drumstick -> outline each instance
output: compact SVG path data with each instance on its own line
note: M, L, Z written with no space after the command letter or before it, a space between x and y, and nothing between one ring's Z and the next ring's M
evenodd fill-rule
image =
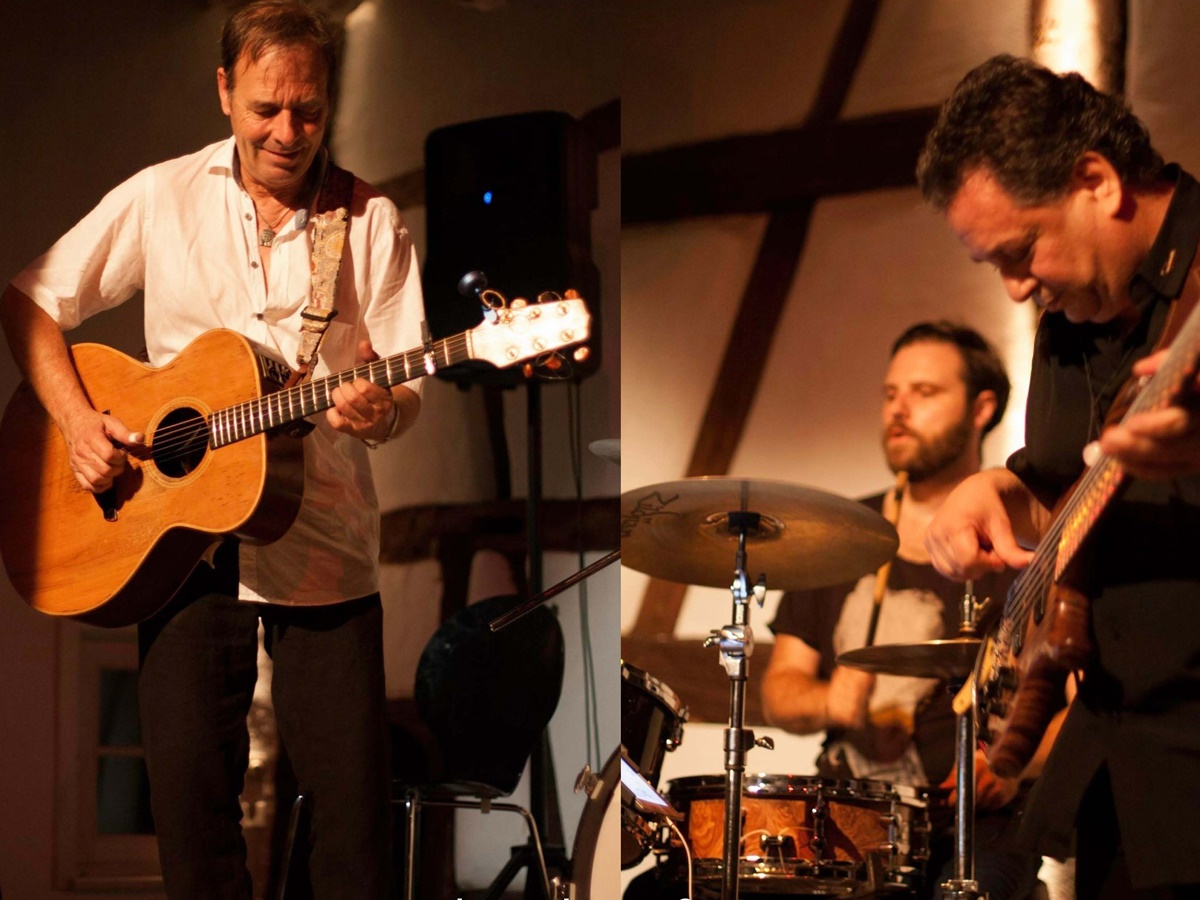
M873 646L875 638L881 606L886 589L892 562L890 558L877 570L873 604L865 646ZM883 513L886 520L893 526L897 524L904 490L908 482L908 472L902 469L897 474L892 496L893 502L890 509L885 496Z

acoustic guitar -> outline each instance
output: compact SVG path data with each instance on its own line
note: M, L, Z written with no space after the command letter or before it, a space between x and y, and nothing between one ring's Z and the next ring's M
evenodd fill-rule
M971 679L955 699L955 710L961 714L973 703L978 731L989 767L1001 777L1017 777L1032 758L1051 719L1061 706L1067 674L1084 669L1093 652L1089 599L1071 584L1085 544L1098 520L1128 483L1128 475L1116 460L1101 453L1060 501L1029 565L1012 584L1001 617L982 644ZM1178 402L1200 364L1200 309L1198 305L1188 314L1159 370L1145 384L1131 383L1118 395L1110 420L1126 407L1122 421L1139 412L1159 409Z
M303 494L303 419L331 408L334 388L362 377L387 388L449 366L476 360L503 368L530 360L561 363L555 352L588 340L591 320L583 300L572 296L535 304L517 300L471 330L338 373L282 389L288 368L261 353L248 339L226 329L203 333L166 366L153 368L100 344L77 344L69 350L90 403L147 436L143 447L128 448L127 465L110 490L97 495L83 490L70 468L65 440L26 382L18 387L0 422L0 465L10 478L0 517L0 556L17 593L36 610L107 626L124 626L146 619L167 603L210 547L228 534L259 545L279 539L295 520Z

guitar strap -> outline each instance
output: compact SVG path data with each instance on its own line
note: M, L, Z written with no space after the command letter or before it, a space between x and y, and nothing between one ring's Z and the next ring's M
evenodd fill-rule
M354 179L350 173L327 160L323 165L324 173L312 220L313 224L311 261L311 300L302 312L301 341L297 356L298 368L288 386L309 380L317 364L319 347L330 322L337 314L335 307L336 291L350 214L349 209L353 192Z

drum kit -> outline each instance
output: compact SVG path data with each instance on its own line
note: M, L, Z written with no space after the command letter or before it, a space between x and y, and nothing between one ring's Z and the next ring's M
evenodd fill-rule
M728 477L700 477L652 485L621 495L621 557L625 565L654 577L687 584L731 589L732 622L712 631L704 646L717 648L729 685L729 715L724 737L725 774L672 779L663 797L657 791L664 755L682 741L688 708L666 684L627 662L622 662L622 748L632 774L621 781L621 868L632 868L653 852L656 856L655 872L663 884L686 885L688 899L736 900L742 891L754 895L859 897L878 894L911 895L922 885L930 852L930 812L946 792L884 782L746 773L746 756L753 747L772 747L771 738L758 738L745 725L745 693L754 643L750 619L751 600L762 606L767 589L802 590L849 582L892 559L899 543L892 524L861 504L817 489L782 482ZM980 642L973 628L978 609L968 586L963 602L963 627L958 638L920 643L868 646L839 655L837 663L876 672L945 679L955 690L973 670ZM964 900L982 896L973 877L974 719L969 712L958 717L956 826L954 877L942 885L944 896ZM749 572L763 572L752 583Z

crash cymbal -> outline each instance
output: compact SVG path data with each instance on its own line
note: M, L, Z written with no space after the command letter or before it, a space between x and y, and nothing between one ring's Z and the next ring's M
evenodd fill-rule
M979 638L955 638L914 643L885 644L860 648L842 653L837 658L837 664L877 673L905 676L948 679L968 676L973 669L981 642Z
M729 477L699 477L655 484L625 492L621 498L622 564L658 578L694 585L730 587L736 563L737 538L729 518L750 520L746 543L746 569L750 580L765 572L768 588L800 590L846 582L873 570L893 556L899 543L895 529L876 513L857 502L815 488L783 482Z

